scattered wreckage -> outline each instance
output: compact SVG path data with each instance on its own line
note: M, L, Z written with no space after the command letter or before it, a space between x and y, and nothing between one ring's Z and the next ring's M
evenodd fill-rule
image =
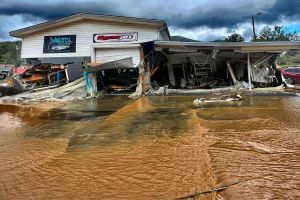
M99 64L91 63L83 63L81 72L82 77L69 83L67 65L42 64L30 68L20 75L14 74L7 78L6 82L2 83L3 87L0 87L0 92L6 90L0 94L4 97L0 98L0 102L17 102L40 101L68 101L72 100L92 97L96 97L102 94L103 91L108 91L118 93L123 91L127 91L131 92L135 89L138 76L137 69L133 67L133 63L132 58L128 58Z
M175 95L198 94L229 91L233 90L248 91L278 91L283 89L283 85L289 89L298 89L298 87L287 83L278 68L276 62L276 58L286 51L291 50L300 50L300 42L234 43L215 43L160 41L141 43L141 61L138 67L134 67L132 57L109 62L97 63L80 63L80 77L71 81L69 67L70 63L60 64L43 63L35 66L29 67L21 73L10 76L7 82L2 83L1 94L11 96L1 98L0 101L53 100L69 100L90 97L96 97L103 94L125 94L131 97L138 97L142 95ZM229 101L241 100L237 95L235 98L219 99L214 99L218 101ZM198 99L196 103L208 102L208 100ZM10 93L6 88L11 88Z
M195 99L193 102L193 103L195 106L202 105L206 103L220 103L229 102L240 101L244 98L239 93L235 92L229 95L223 95L218 98L205 98Z
M259 42L251 43L247 42L237 43L219 43L162 41L155 41L144 45L144 49L152 49L152 51L144 52L145 56L140 65L140 87L142 91L136 93L140 94L155 95L175 95L198 94L228 91L236 89L243 91L277 91L283 89L282 85L283 83L280 71L277 66L276 60L283 52L291 50L300 50L300 42Z

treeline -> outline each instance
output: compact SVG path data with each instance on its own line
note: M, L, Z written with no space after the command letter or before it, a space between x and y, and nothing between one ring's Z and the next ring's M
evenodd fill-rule
M274 26L273 28L267 27L263 28L259 33L258 37L256 38L252 38L251 42L260 42L281 41L297 41L300 39L299 32L290 32L285 28L281 26ZM300 51L288 51L286 54L282 55L277 59L277 63L282 66L298 66L300 63ZM242 42L246 40L239 34L234 33L236 34L229 35L227 38L226 36L224 42Z
M251 42L260 42L279 41L293 41L298 40L300 39L299 32L290 32L285 28L281 26L275 26L272 28L268 27L264 27L259 33L258 37L256 38L252 38ZM244 37L242 35L235 33L231 35L230 35L223 40L226 42L241 42L245 41Z
M11 64L20 65L21 61L20 57L21 49L21 41L14 41L12 42L0 42L0 64Z

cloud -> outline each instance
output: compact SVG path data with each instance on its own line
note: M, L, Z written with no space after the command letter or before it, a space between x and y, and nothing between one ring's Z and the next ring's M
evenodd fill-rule
M300 0L237 0L213 0L183 0L181 1L167 0L162 1L158 0L142 0L138 1L134 0L99 0L95 1L89 0L46 0L42 2L30 0L2 0L0 7L0 13L2 17L0 23L0 31L2 39L10 39L6 33L17 28L25 27L29 24L35 24L43 21L56 19L76 13L81 12L116 15L152 18L165 19L170 27L172 36L178 33L184 36L204 41L212 39L220 39L231 33L238 33L243 34L246 38L251 37L251 16L261 11L263 14L254 18L258 29L267 25L296 23L300 21ZM12 22L18 15L18 20L11 25L8 25L7 21L2 20L4 16L6 20Z
M300 14L300 1L296 0L279 0L275 2L275 3L268 11L264 16L262 19L263 22L272 22L282 20L299 20Z
M13 38L9 37L9 31L11 30L15 30L24 27L33 25L33 24L41 22L41 19L37 18L36 18L29 20L25 20L24 16L19 15L15 15L11 16L0 15L0 34L0 41L10 40L14 40L16 38ZM5 22L3 23L1 23L1 22Z
M58 2L44 1L40 3L36 3L36 1L28 2L10 1L6 3L1 3L0 8L0 14L9 16L14 15L29 15L42 18L46 20L51 20L59 18L80 12L100 13L103 14L116 14L115 8L117 7L114 3L106 2L105 4L98 1L94 2L90 1L88 2L84 1L78 2L80 1L62 1Z

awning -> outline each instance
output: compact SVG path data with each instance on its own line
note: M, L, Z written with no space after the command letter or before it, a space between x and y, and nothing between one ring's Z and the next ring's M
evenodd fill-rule
M253 52L262 52L279 53L290 50L300 50L300 41L286 41L264 42L190 42L168 41L154 41L155 50L160 51L163 49L169 49L169 51L182 52L191 52L212 51L216 52L227 51L244 53Z

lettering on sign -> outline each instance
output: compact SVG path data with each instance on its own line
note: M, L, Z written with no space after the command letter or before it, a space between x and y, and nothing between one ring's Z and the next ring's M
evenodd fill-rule
M95 43L108 42L122 42L137 41L138 39L138 33L136 32L132 32L134 33L114 33L98 34L94 34L93 38L93 42Z
M43 53L67 53L76 52L76 35L61 35L59 36L45 36L44 39Z

